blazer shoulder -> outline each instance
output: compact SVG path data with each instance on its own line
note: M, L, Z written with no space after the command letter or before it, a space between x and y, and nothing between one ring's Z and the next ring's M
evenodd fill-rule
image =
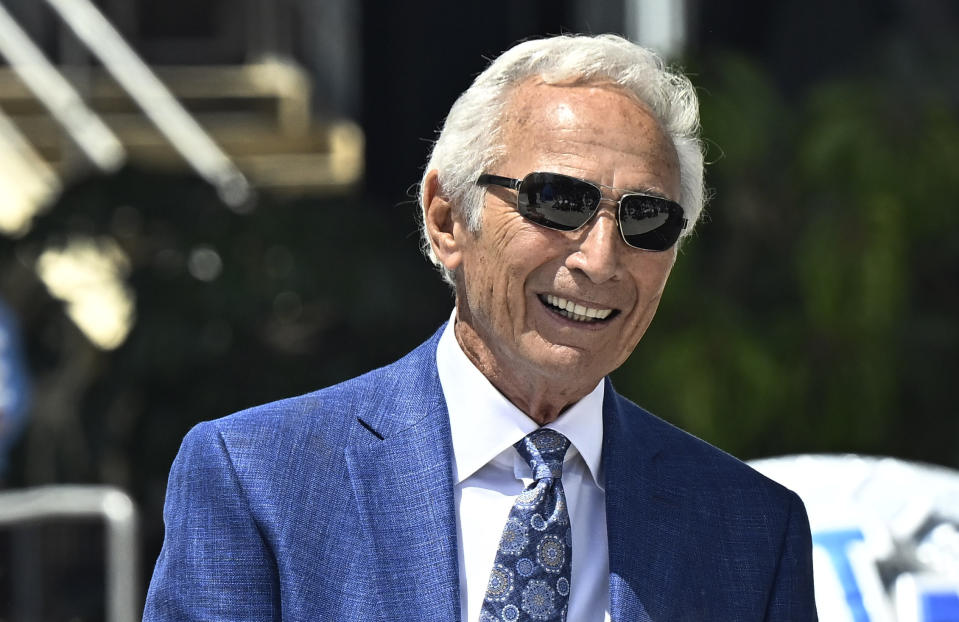
M763 496L771 496L779 507L803 506L795 493L757 471L746 463L725 451L661 418L614 392L613 396L615 400L621 425L628 427L639 443L647 447L655 460L670 466L669 471L675 477L684 478L689 488L722 491L736 490L740 492L746 490L762 491Z
M232 454L235 449L272 447L278 450L307 446L318 446L326 450L345 447L356 433L364 438L380 429L390 430L402 427L417 418L442 395L435 363L436 343L442 331L442 327L433 337L397 361L347 380L313 392L252 407L221 418L199 424L197 432L190 432L198 439L214 432L221 438Z
M805 511L798 496L724 451L659 418L611 391L604 407L604 462L606 466L607 520L610 539L619 545L610 551L613 594L629 602L634 591L649 613L649 619L718 620L811 620L807 610L811 601L811 543ZM649 563L649 551L669 550L669 555L654 555ZM679 588L684 597L675 598Z

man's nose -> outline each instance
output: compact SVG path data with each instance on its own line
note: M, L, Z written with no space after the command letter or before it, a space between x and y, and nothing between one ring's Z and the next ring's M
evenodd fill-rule
M615 205L612 209L604 207L582 228L574 233L576 249L567 257L566 267L572 270L578 270L584 273L595 283L603 283L617 276L619 269L623 243L619 232Z

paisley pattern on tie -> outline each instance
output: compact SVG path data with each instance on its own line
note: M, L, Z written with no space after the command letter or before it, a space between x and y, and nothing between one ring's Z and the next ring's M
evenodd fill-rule
M553 429L540 428L513 445L530 466L534 481L516 499L506 522L494 563L480 617L480 622L565 622L570 589L571 553L571 535L568 510L561 480L563 461L570 441Z

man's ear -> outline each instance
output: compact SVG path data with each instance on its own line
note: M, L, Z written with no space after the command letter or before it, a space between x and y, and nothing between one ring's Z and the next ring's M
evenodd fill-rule
M439 186L438 171L434 169L429 171L424 180L423 193L424 217L426 230L434 253L438 259L446 268L452 272L458 268L462 260L462 250L458 242L465 229L462 224L457 222L453 212L452 205Z

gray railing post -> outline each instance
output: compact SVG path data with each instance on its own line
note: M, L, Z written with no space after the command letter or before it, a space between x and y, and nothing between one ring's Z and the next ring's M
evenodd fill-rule
M56 485L35 488L0 492L0 524L23 524L55 519L84 518L97 517L104 520L106 529L105 553L106 561L106 609L108 622L135 622L141 614L138 573L137 515L134 503L128 495L117 488L95 485Z

